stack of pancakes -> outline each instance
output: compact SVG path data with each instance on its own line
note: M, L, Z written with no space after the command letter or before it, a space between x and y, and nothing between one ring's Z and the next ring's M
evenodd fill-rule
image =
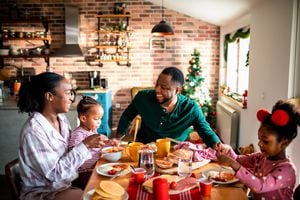
M91 196L91 200L122 200L125 194L125 191L123 187L117 183L112 181L101 181L98 186L95 190L94 194Z

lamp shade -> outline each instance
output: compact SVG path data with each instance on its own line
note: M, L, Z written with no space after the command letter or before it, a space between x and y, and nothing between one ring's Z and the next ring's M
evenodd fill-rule
M174 35L174 32L171 26L163 20L161 21L153 27L151 33L153 34L151 35L157 36L172 35Z

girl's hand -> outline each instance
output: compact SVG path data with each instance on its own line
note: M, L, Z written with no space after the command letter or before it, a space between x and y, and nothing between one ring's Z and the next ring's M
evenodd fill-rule
M213 147L217 152L218 153L226 154L233 148L229 145L221 143L218 143L213 146Z
M238 171L241 165L235 160L221 153L217 153L216 156L217 154L217 162L222 165L226 165L231 167L236 171Z
M84 139L83 142L87 148L99 148L103 146L104 144L104 143L101 139L101 135L99 134L95 134L91 135Z

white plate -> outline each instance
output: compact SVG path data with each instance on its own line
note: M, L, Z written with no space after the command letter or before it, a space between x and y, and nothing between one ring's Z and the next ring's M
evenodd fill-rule
M107 173L110 170L114 168L111 166L119 164L125 164L123 163L108 163L106 164L100 165L96 170L97 173L104 176L108 177L112 177L115 175L111 175ZM122 176L127 174L131 171L129 166L128 164L128 168L121 172L118 176Z
M83 200L90 200L91 196L94 194L95 190L96 189L93 189L89 191L83 196ZM125 190L125 194L123 196L122 200L128 200L129 198L129 196L127 192Z
M210 175L217 174L219 173L220 168L213 168L208 170L207 170L203 172L202 171L202 175L206 178L209 178ZM211 179L214 183L221 184L228 184L235 183L239 181L240 180L235 177L233 179L225 182L221 181L217 181L213 179ZM234 175L235 173L233 169L226 167L227 168L222 167L221 170L223 172L230 173Z

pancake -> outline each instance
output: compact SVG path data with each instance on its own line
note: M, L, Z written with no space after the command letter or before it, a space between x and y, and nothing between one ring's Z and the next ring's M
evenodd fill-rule
M106 193L110 195L114 198L115 197L121 197L125 192L124 188L117 183L112 181L101 181L99 185L100 189Z

